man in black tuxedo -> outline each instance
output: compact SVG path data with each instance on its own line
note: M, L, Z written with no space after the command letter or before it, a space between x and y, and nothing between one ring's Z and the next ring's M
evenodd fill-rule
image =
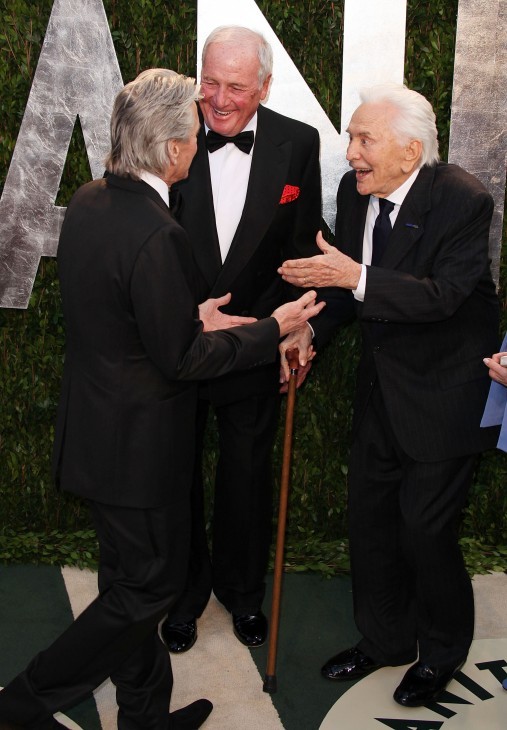
M169 186L186 176L195 153L199 123L195 101L200 97L194 81L164 69L150 69L126 86L116 99L111 122L111 151L106 164L109 175L81 187L70 202L62 229L58 252L59 275L66 328L66 358L55 434L54 473L61 487L88 500L95 523L99 544L99 596L58 639L0 692L0 727L39 730L61 727L52 714L78 703L110 675L117 688L118 730L196 730L206 719L213 706L205 699L169 714L172 677L170 658L158 635L157 625L185 586L189 551L190 501L195 434L196 381L277 360L278 339L322 305L312 306L316 293L276 309L271 318L225 331L204 332L196 303L202 300L199 278L185 232L169 213ZM230 318L218 315L208 301L203 308L215 323L230 324Z
M294 297L294 291L280 280L276 269L285 258L318 254L314 241L321 219L319 139L316 129L271 111L260 105L267 95L271 79L272 51L262 36L244 27L221 27L212 32L203 49L201 116L204 122L198 137L198 148L189 179L178 185L182 203L178 217L188 234L200 272L206 284L205 296L216 297L233 294L229 305L222 311L261 319L283 301ZM187 590L162 627L162 635L170 651L181 652L191 648L197 637L196 620L203 612L212 591L232 615L234 632L240 641L251 647L265 643L268 622L261 610L271 537L272 506L271 455L279 411L279 371L275 363L244 373L237 373L210 381L200 391L197 451L202 454L204 432L210 404L216 415L220 450L215 485L211 560L207 548L201 467L196 470L193 498L193 523L191 565Z
M498 349L498 303L488 257L488 234L493 208L492 198L479 181L457 166L438 162L437 132L432 107L420 94L398 85L385 85L365 90L350 123L347 158L353 170L343 176L337 195L336 249L317 236L322 253L312 259L285 262L280 270L284 279L298 286L337 287L325 311L311 323L319 346L354 309L362 330L362 353L358 370L349 476L350 553L356 623L363 637L358 645L331 658L321 670L327 679L356 679L383 665L402 665L419 659L406 673L393 698L405 706L423 705L438 696L465 660L472 639L474 622L473 593L458 544L458 522L472 479L477 453L496 444L497 429L479 429L489 385L483 362L484 355ZM297 341L303 355L311 337L307 326L286 347Z

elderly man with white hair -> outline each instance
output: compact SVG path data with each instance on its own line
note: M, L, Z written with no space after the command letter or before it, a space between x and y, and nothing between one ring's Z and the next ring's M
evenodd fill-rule
M332 657L322 668L323 677L336 680L356 679L382 666L413 663L393 695L404 706L420 706L438 697L465 661L472 639L474 623L473 591L458 544L458 521L472 480L477 453L496 444L496 429L479 429L489 385L482 358L498 348L498 301L490 271L488 233L493 210L492 198L480 182L458 166L439 162L435 115L427 99L402 85L387 84L362 91L361 103L349 121L347 159L353 170L344 175L337 194L336 246L329 246L319 234L317 241L322 253L312 258L286 261L279 270L284 279L298 286L335 287L326 309L312 324L318 348L344 319L355 316L360 322L363 349L358 369L349 475L349 512L350 552L356 625L363 637L356 646ZM307 325L282 348L298 343L303 364L306 360L312 332Z

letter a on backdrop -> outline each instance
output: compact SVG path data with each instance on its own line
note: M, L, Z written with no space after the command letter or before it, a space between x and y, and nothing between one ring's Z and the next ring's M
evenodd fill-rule
M93 178L103 175L103 160L109 149L109 123L113 100L123 84L102 0L55 0L49 21L45 38L0 203L0 307L27 308L41 256L54 256L65 209L54 205L76 119L80 119Z

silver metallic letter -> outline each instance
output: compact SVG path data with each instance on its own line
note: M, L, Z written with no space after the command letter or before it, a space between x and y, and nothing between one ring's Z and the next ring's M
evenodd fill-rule
M460 0L458 15L449 151L449 161L456 163L478 177L494 197L495 209L490 235L490 249L494 278L498 280L505 194L507 141L506 129L507 125L507 0Z
M93 178L103 175L103 160L109 148L109 122L113 99L123 84L102 0L55 0L25 112L0 203L0 307L27 308L41 255L56 256L59 233L65 209L54 205L76 118L80 119Z

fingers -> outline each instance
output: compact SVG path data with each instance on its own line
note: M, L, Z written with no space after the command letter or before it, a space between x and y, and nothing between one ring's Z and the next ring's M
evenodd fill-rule
M218 307L223 306L229 303L231 300L232 295L230 291L224 295L215 299L216 305Z
M323 237L322 232L323 231L318 231L316 238L316 241L317 245L321 251L325 254L326 254L336 249L327 243Z

